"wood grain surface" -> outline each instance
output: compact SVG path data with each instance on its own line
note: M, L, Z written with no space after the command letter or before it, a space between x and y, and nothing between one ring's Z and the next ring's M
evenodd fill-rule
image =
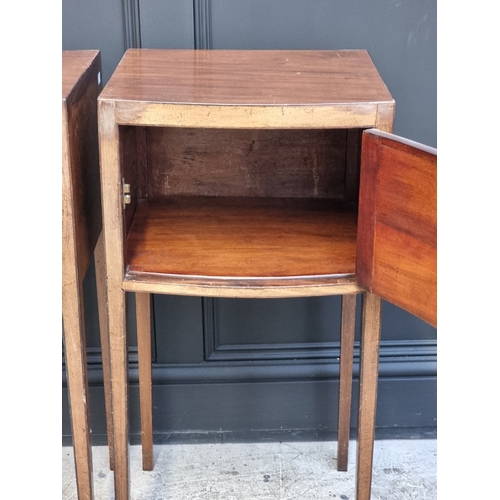
M136 317L137 331L139 378L140 402L141 438L142 456L142 464L143 470L152 471L154 462L153 455L153 418L152 370L151 309L151 294L147 293L136 293L135 297L136 303Z
M68 143L67 157L71 187L71 216L74 225L76 250L76 257L78 261L79 273L83 276L89 264L102 227L100 180L97 123L97 98L102 88L98 76L101 71L101 60L99 51L63 51L62 56L63 67L62 76L62 104L64 109L63 120L64 136Z
M83 280L101 230L100 198L97 144L97 120L96 99L101 87L96 78L101 69L99 51L72 51L62 53L62 302L63 332L68 389L78 499L92 500L93 496L92 457L86 346L86 338L83 299ZM100 313L105 315L105 302L99 304Z
M82 83L80 83L80 80L85 78L85 76L93 64L97 64L96 58L100 60L99 50L72 50L70 51L62 51L62 100L65 101L69 99L72 94L79 93L83 93Z
M365 131L363 135L359 216L358 247L356 270L356 282L365 289L406 310L436 327L437 277L436 270L437 248L437 153L434 149L377 131Z
M147 273L168 276L204 278L215 286L214 278L229 278L240 285L251 284L253 279L328 276L334 279L345 278L348 282L352 280L355 265L356 215L354 209L329 200L253 198L179 197L169 199L140 203L126 240L126 260L127 274L131 276Z
M281 51L273 50L214 50L206 51L192 50L128 49L104 90L101 99L119 101L189 104L260 105L270 106L293 105L324 105L330 103L357 103L392 102L392 98L366 50L316 50L312 51L290 50Z
M120 160L119 131L115 119L115 107L113 103L98 101L99 111L99 143L101 163L101 183L103 191L103 214L107 276L108 321L109 331L112 402L112 418L114 457L114 495L116 500L129 500L129 480L130 474L129 453L128 386L128 352L126 330L126 305L125 294L121 287L124 272L123 253L123 205L122 180Z
M148 127L147 132L147 152L149 199L174 195L331 198L343 199L346 170L347 130L261 130L249 129L235 130Z
M128 49L100 97L116 105L116 122L122 125L229 128L367 128L375 126L390 131L394 110L394 102L366 50L317 51L297 50L285 51L209 50Z
M360 345L360 357L358 419L356 491L355 500L371 500L373 458L378 384L378 373L381 327L381 311L382 303L379 296L366 292L363 293L361 334Z
M348 471L348 456L350 432L350 425L352 390L353 368L354 342L355 334L356 306L356 295L352 294L342 296L341 317L340 358L339 390L338 405L338 436L337 459L337 471Z

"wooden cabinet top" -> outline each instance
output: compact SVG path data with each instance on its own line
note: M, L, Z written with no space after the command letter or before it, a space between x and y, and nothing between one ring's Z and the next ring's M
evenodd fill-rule
M128 49L102 94L100 100L134 101L179 104L278 106L289 105L304 106L328 104L370 103L385 103L394 101L368 54L365 50L292 51L260 50L190 50Z
M79 50L77 51L62 51L62 98L63 102L67 100L79 81L85 74L99 54L99 50Z

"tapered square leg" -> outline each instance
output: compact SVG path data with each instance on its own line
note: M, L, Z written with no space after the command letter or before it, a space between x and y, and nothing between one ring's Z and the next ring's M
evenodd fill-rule
M342 471L347 471L349 442L350 420L352 393L353 359L355 324L356 300L356 295L342 295L342 301L341 324L341 338L339 390L338 435L337 470Z
M153 437L152 414L152 365L151 342L151 295L148 293L136 293L136 309L139 368L140 405L141 425L142 457L143 470L153 470Z
M381 298L366 291L363 295L360 364L359 405L357 451L356 492L356 500L369 500L371 495L372 472L376 413L378 375L381 317Z
M112 374L111 381L112 407L112 421L113 435L115 500L129 500L129 431L128 408L128 348L126 338L125 318L126 314L125 292L118 287L108 286L108 306L110 349L110 365Z
M83 307L82 289L75 268L74 280L63 284L62 304L66 366L68 385L70 410L78 499L83 500L93 500L92 475L92 457L89 410L86 347Z
M111 407L111 386L109 334L107 308L106 275L106 270L104 240L103 232L102 231L94 251L94 255L98 309L101 345L105 400L106 424L107 429L110 469L114 470L114 458L113 433Z

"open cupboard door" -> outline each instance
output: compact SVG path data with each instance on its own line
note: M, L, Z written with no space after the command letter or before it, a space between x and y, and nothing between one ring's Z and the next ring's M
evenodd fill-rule
M437 202L437 150L378 130L370 129L363 132L362 143L356 259L356 283L366 291L363 302L360 359L356 500L369 500L371 496L371 487L375 426L381 318L381 298L411 313L434 326L437 322L436 299L437 295L436 270L437 242L436 212Z
M367 291L411 313L435 327L437 322L437 273L436 269L437 247L437 150L375 129L363 131L361 165L357 244L356 283Z

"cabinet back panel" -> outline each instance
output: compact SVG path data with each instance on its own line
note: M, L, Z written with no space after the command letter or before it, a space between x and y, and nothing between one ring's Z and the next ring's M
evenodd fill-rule
M281 197L295 197L345 199L346 189L347 143L347 130L282 130L161 128L147 128L147 152L149 199L175 195Z

